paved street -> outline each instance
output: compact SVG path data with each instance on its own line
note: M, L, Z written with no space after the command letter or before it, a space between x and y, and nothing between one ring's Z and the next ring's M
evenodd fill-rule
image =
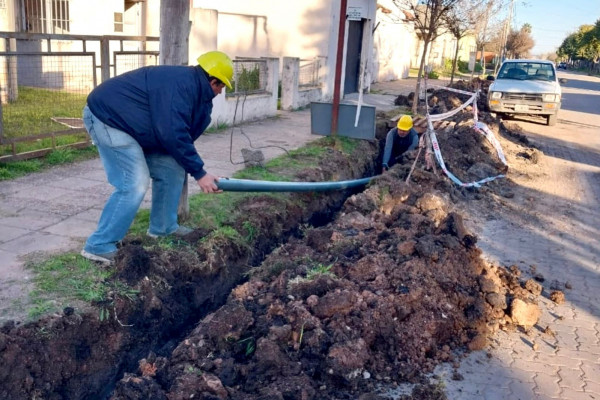
M559 115L559 122L554 128L515 118L526 134L543 152L550 163L546 184L532 182L531 193L542 202L540 209L553 210L544 216L532 207L531 220L517 214L510 220L477 221L480 247L488 260L507 266L515 264L525 271L529 271L531 264L546 278L545 287L553 281L570 283L572 289L561 288L565 293L567 302L558 305L548 299L546 290L540 298L543 312L540 322L529 334L499 332L493 340L489 358L486 352L475 352L465 359L458 370L465 380L457 381L451 379L453 371L446 366L437 372L443 376L449 398L462 400L545 399L579 400L584 399L600 399L600 134L600 78L564 73L558 73L569 80L563 87L563 107ZM547 326L553 331L553 335L542 332Z

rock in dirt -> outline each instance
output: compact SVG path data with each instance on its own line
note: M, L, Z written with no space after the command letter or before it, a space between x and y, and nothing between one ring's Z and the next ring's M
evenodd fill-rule
M537 296L541 294L543 289L542 285L538 284L535 279L530 279L525 282L525 283L524 287L533 294Z
M486 296L486 300L492 307L504 310L508 307L507 306L506 296L502 294L498 293L488 293Z
M563 292L558 290L555 290L550 293L550 299L557 304L561 304L565 302L565 296Z
M532 327L536 324L539 319L541 315L541 311L538 305L517 298L512 301L511 308L511 312L510 316L515 324L524 328L524 329L528 329Z

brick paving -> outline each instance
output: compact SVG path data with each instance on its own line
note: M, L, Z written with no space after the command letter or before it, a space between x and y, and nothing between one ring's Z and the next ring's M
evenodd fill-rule
M565 130L564 136L552 137L539 124L519 123L529 137L544 153L549 166L546 191L532 192L541 207L532 206L531 219L521 218L517 215L512 218L473 223L480 238L479 245L488 261L504 265L517 265L525 272L534 264L536 271L544 276L546 288L539 300L544 313L537 325L529 332L498 332L493 339L489 350L472 353L465 358L458 369L464 380L452 380L453 369L446 365L441 367L435 372L442 377L449 399L473 400L478 399L563 399L567 400L600 399L600 136L600 116L595 116L595 125L564 124L570 127L558 125L558 131ZM562 288L566 296L566 302L559 305L549 300L547 288L552 281L569 283L573 289ZM554 334L543 333L548 326Z

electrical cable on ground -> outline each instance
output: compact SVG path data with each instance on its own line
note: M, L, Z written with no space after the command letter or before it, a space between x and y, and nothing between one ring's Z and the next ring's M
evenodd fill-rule
M230 148L229 155L231 164L236 165L244 164L246 161L237 162L233 161L232 151L233 145L233 136L235 125L240 96L236 96L236 103L234 111L234 115L231 129L230 134ZM273 145L269 145L257 147L253 146L251 140L248 135L245 134L242 128L239 128L241 133L248 141L250 147L254 150L258 150L271 147L280 149L284 151L289 156L289 151L281 146ZM244 91L242 106L241 117L243 123L243 115L244 107L248 92Z

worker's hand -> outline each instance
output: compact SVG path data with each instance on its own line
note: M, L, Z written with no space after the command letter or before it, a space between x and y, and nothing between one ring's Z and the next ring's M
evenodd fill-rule
M202 177L202 178L197 180L197 182L201 189L203 193L219 193L223 190L219 190L217 185L218 179L218 178L208 173L207 174Z

